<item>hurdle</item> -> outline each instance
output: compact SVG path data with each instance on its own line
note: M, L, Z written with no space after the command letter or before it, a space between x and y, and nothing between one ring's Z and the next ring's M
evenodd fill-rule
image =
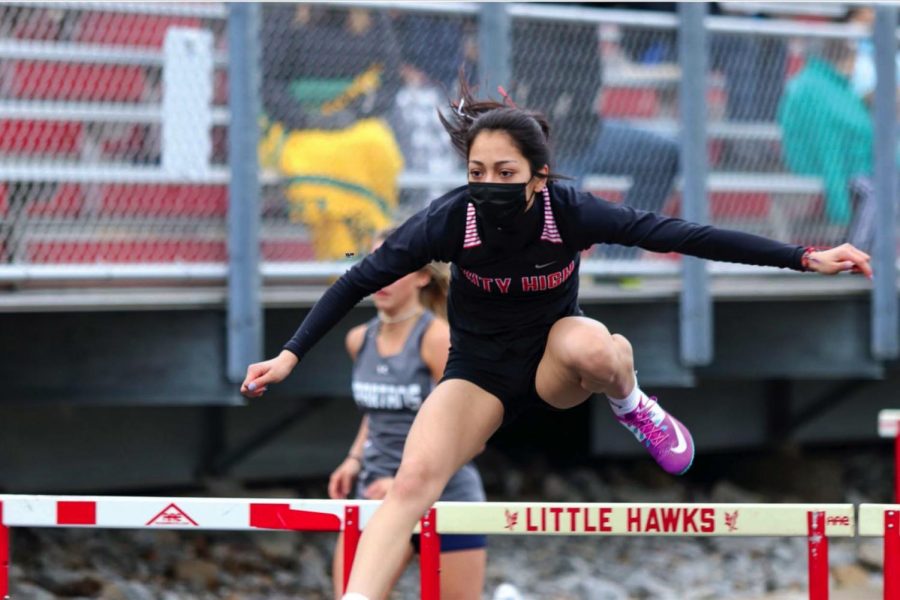
M884 537L884 600L900 600L900 505L874 504L861 504L859 508L859 520L858 524L859 536L868 537Z
M878 432L880 437L894 439L895 466L894 485L894 503L900 503L900 410L894 409L882 409L878 415Z
M852 504L728 504L640 503L438 502L423 517L415 529L420 533L421 599L438 600L440 596L440 535L445 534L622 536L703 536L807 537L810 600L827 600L829 591L828 538L855 535L855 512ZM344 586L355 555L359 534L380 504L376 501L132 497L0 495L0 598L9 598L10 529L22 527L58 527L128 529L242 530L253 531L272 530L345 532Z

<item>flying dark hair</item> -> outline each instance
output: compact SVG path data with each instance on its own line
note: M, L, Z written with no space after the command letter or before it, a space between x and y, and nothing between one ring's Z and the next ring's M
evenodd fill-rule
M509 104L489 99L477 99L465 78L464 72L460 71L459 80L460 100L450 100L449 105L451 110L446 116L438 110L438 115L456 150L464 159L468 160L472 142L481 131L502 131L508 134L517 148L528 161L533 175L537 177L560 178L555 174L544 175L538 172L545 165L551 165L550 144L550 126L543 114L517 107L500 87L499 89Z

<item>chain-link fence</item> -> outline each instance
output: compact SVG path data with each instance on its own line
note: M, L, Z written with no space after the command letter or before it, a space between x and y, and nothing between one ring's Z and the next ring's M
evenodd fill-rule
M675 127L659 130L658 121L675 117L678 75L675 15L643 19L610 11L579 11L571 13L561 12L554 18L543 10L523 9L514 14L512 30L512 86L518 103L545 113L551 123L555 170L602 198L657 212L671 211L670 199L678 169L679 153ZM596 248L593 256L605 258L639 258L640 250L617 247Z
M679 173L679 107L678 16L672 13L511 5L508 88L515 103L546 113L553 127L554 170L606 199L670 215L681 215L681 187ZM295 70L293 86L329 71L332 78L353 82L346 69L364 74L366 65L387 64L378 92L369 97L368 113L360 100L356 124L377 115L388 127L377 152L380 175L389 170L401 188L376 191L377 181L364 185L371 198L354 207L342 191L305 184L316 165L304 164L301 178L281 167L282 186L268 195L276 207L279 194L284 200L284 221L305 223L311 242L311 254L321 258L340 258L348 251L363 251L370 232L404 216L438 193L463 182L433 112L445 99L440 86L417 90L412 74L451 90L456 69L464 65L472 81L481 82L476 44L478 21L471 17L359 8L270 7L267 18L320 29L329 42L352 50L354 35L381 39L378 53L355 58L352 51L342 53L339 65L319 61L311 71L296 58L316 36L295 35L289 43L267 34L262 37L272 57L286 44L298 51L268 63ZM845 215L837 220L827 184L828 171L794 167L783 149L778 107L787 101L787 81L803 69L809 49L830 38L851 46L860 33L845 25L808 28L788 15L776 15L776 28L765 29L769 20L715 17L709 37L708 76L709 203L711 223L801 244L830 245L848 238L850 226ZM329 162L329 169L354 170L351 162L326 159L346 142L335 141L352 130L345 123L327 124L330 136L319 139L328 152L305 148L308 154ZM666 258L632 249L597 248L594 257L649 260ZM293 13L293 19L273 17L277 11ZM843 147L838 139L827 141L833 149ZM871 139L860 142L871 156ZM389 72L399 60L399 78ZM352 181L357 184L364 175L360 169ZM378 96L383 93L395 97L393 103ZM264 148L279 147L271 138ZM396 160L398 147L404 164ZM811 18L833 19L831 14ZM417 181L415 189L403 185ZM323 236L332 247L322 246Z
M873 124L867 99L847 83L854 78L855 59L867 43L858 29L846 24L822 24L809 28L803 22L767 19L736 19L720 17L710 37L709 69L710 165L710 203L713 222L804 245L834 245L849 239L871 251L871 242L853 221L853 214L861 215L873 163Z
M474 18L458 12L440 13L307 4L267 4L262 7L262 100L265 116L260 157L273 185L267 188L264 204L264 237L267 241L305 238L306 248L284 245L274 260L337 259L367 251L373 234L414 211L444 191L463 168L437 118L436 109L446 105L459 69L468 64L471 73L476 58Z
M227 89L226 6L219 4L19 3L0 8L0 264L225 262L227 258ZM479 5L329 4L263 4L260 15L262 260L285 263L338 258L367 251L372 232L394 224L444 191L465 182L464 171L435 115L453 93L459 68L480 82ZM856 60L871 53L871 43L858 25L806 26L787 14L768 19L716 17L709 19L708 91L709 193L711 222L802 244L831 244L846 238L865 198L872 161L872 123L867 104L874 80ZM546 112L553 127L554 169L603 198L672 215L680 215L678 15L671 13L510 4L508 90L517 104ZM838 103L854 122L847 131L831 129L803 95L830 78L848 75L868 81ZM657 257L632 250L598 248L594 257L636 259L635 266Z
M0 264L221 262L225 259L226 176L226 105L225 6L213 4L15 3L0 7L0 209Z

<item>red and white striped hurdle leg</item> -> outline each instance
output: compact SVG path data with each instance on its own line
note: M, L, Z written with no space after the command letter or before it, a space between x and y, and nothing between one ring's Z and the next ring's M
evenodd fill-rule
M900 600L900 510L886 510L884 515L884 600Z
M894 503L900 503L900 433L894 437L895 464L894 493Z
M808 544L809 596L810 600L828 600L829 594L828 538L825 534L825 511L809 511L808 516Z
M440 537L437 530L437 512L432 506L420 522L420 554L421 596L422 600L439 600L440 596Z
M360 536L359 519L359 507L354 505L345 507L343 549L343 587L342 591L345 591L348 583Z

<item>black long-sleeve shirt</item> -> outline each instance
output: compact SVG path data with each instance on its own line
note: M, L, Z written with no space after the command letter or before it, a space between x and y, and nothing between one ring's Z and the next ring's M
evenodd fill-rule
M448 314L453 348L478 357L495 360L529 351L559 318L579 313L577 302L579 253L597 243L613 243L660 252L675 252L715 260L802 270L801 261L804 248L741 232L700 225L608 202L558 183L549 184L550 204L538 196L532 209L540 211L526 244L513 248L497 246L498 232L489 231L476 217L466 187L457 188L440 198L402 224L378 249L344 274L319 300L285 348L301 357L361 299L435 260L452 263Z

